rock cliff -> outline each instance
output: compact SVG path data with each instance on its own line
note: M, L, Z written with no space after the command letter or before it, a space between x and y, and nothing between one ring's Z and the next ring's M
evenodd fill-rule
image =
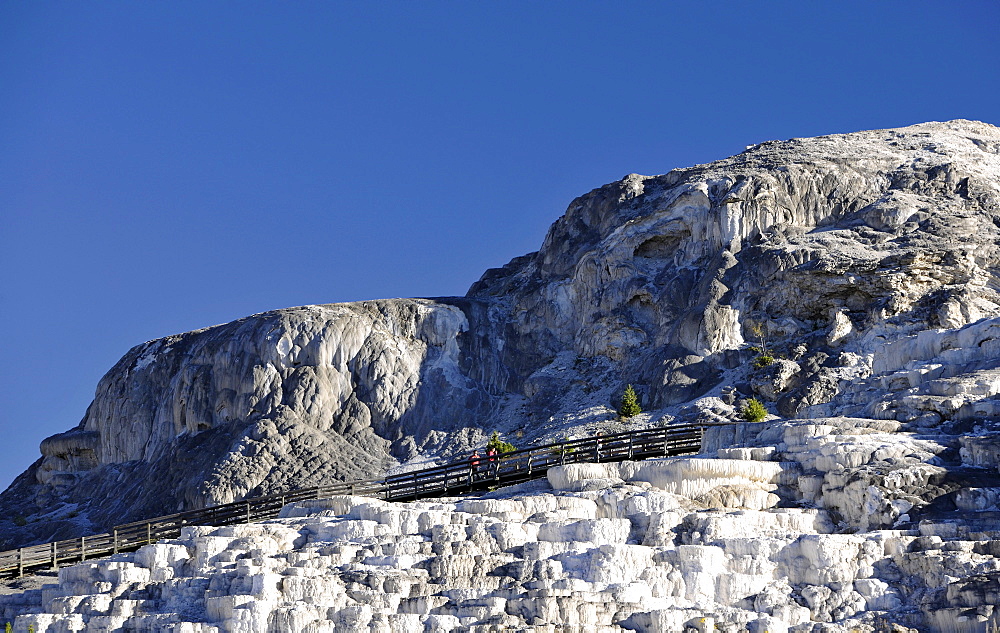
M755 395L782 417L850 416L894 424L895 431L940 434L944 447L904 491L883 494L863 516L837 500L837 489L853 501L850 482L831 479L817 465L813 503L826 504L845 530L891 526L910 510L933 503L914 490L948 465L993 468L999 451L991 421L1000 384L993 336L1000 310L996 270L1000 261L1000 129L979 122L957 121L755 145L730 158L653 177L632 175L575 199L550 230L540 250L488 272L462 298L402 299L293 308L256 315L228 324L152 341L131 349L103 379L80 426L42 442L41 457L0 498L6 547L103 529L124 521L337 479L362 478L423 460L451 457L481 442L495 428L521 444L614 425L613 401L627 382L636 386L647 411L631 424L659 424L675 419L734 420L740 401ZM903 459L895 470L909 473L913 464Z

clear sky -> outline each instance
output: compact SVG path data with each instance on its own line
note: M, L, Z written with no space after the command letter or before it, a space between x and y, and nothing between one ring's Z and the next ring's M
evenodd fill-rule
M40 439L78 424L102 375L134 344L280 307L387 297L462 295L483 271L538 248L547 228L576 196L632 172L654 174L731 155L762 141L965 118L1000 124L1000 2L984 1L564 2L0 2L0 313L0 488L37 458Z

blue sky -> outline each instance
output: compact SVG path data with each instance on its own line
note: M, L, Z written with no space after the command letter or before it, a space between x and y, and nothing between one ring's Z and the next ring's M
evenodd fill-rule
M651 174L731 155L756 142L962 118L1000 124L1000 5L993 0L957 2L272 2L0 2L0 325L4 334L0 370L0 488L37 458L40 439L78 424L102 375L134 344L280 307L384 297L462 295L484 270L538 248L547 228L576 196L631 172Z

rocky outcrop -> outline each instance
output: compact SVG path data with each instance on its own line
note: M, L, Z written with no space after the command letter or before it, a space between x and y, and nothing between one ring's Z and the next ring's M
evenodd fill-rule
M131 518L151 516L335 480L364 479L381 475L393 460L390 448L405 456L416 440L433 445L487 413L492 397L487 386L467 376L468 359L458 343L470 326L464 311L453 305L425 300L390 300L344 305L310 306L257 315L229 324L153 341L133 348L100 382L97 396L79 427L44 440L41 460L5 494L4 501L19 515L32 518L22 530L41 540L82 529L106 527Z
M969 121L767 143L725 160L650 178L634 175L578 199L553 226L538 254L487 276L471 289L473 297L494 297L509 316L505 352L544 360L568 348L583 357L599 355L619 361L631 381L648 386L650 405L661 406L683 402L708 390L746 342L759 343L752 326L761 326L765 343L787 356L794 355L809 370L783 405L789 414L828 399L828 391L815 386L838 374L842 353L872 353L874 344L932 328L954 328L1000 313L994 286L1000 204L1000 132L991 126Z
M43 441L41 458L0 497L0 524L8 546L100 529L131 519L336 479L369 477L410 461L451 457L484 440L484 433L497 429L525 443L614 425L613 402L627 382L636 385L647 411L631 424L658 424L671 419L735 420L735 405L754 395L783 417L848 416L896 422L902 431L938 432L953 439L948 449L968 455L968 466L990 465L995 372L989 324L1000 315L997 277L1000 224L1000 130L980 122L954 122L759 144L734 157L653 177L632 175L578 198L551 228L540 250L485 273L464 298L389 300L280 310L140 345L129 352L101 381L92 405L78 428ZM882 505L867 525L832 507L856 530L896 520ZM937 481L929 470L914 481Z

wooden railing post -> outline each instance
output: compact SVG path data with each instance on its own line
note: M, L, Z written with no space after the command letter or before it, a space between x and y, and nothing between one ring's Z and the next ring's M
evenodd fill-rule
M633 454L633 440L634 436L631 432L628 437L629 437L628 452L628 458L632 460Z
M80 539L81 543L81 562L85 561L86 559L86 546L85 537L82 536Z
M118 532L117 527L113 529L113 553L116 554L118 553Z
M54 571L58 569L57 548L57 542L53 541L51 549L52 559L52 570Z
M18 548L17 552L18 554L18 576L20 577L24 575L24 561L23 548Z
M148 521L146 525L147 529L147 545L152 543L151 534L151 523L149 522Z
M251 506L249 501L247 501L246 504L246 522L247 524L251 523Z

